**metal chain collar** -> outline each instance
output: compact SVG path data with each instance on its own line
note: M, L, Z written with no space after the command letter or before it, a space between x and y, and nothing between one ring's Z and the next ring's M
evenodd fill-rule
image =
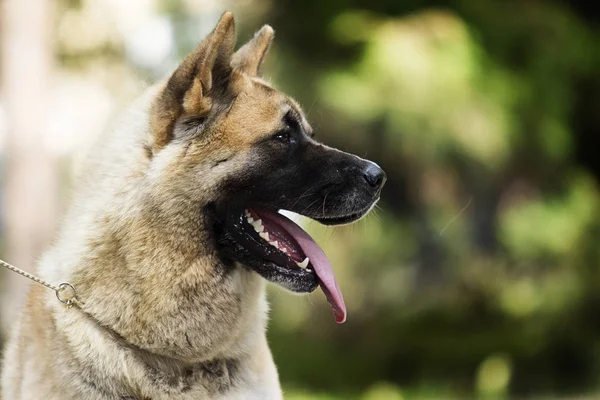
M36 276L18 268L0 259L0 264L9 270L46 287L54 291L56 294L57 299L68 307L75 305L81 308L82 304L77 298L77 294L74 286L67 282L60 283L58 286L53 285L41 279Z

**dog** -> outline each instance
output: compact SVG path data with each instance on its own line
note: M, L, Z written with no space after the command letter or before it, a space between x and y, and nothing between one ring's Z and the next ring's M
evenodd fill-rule
M98 400L223 399L282 399L282 393L275 365L265 335L268 307L265 290L267 280L298 294L323 289L338 324L346 320L346 307L327 257L305 231L278 211L289 210L327 225L349 224L365 216L377 202L387 176L377 164L316 142L314 132L298 104L260 78L260 69L275 33L267 24L247 43L234 52L236 36L233 14L226 12L209 35L182 62L168 79L148 88L107 135L100 138L80 176L75 194L55 243L40 259L37 272L48 282L69 282L74 286L80 306L66 307L51 291L38 285L32 287L7 345L2 377L3 400L76 399Z

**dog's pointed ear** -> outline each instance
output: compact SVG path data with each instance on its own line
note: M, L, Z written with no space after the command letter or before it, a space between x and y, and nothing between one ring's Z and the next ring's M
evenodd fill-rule
M265 25L257 32L252 39L238 50L233 56L231 65L238 70L251 76L258 76L260 72L260 68L269 49L274 37L274 31L272 27L268 25Z
M225 12L214 29L199 45L194 51L187 56L171 76L166 84L155 100L151 114L151 127L153 135L153 142L151 146L153 151L164 147L171 139L173 128L176 121L183 114L202 116L206 115L211 109L215 97L227 90L232 71L231 62L236 39L234 18L232 12Z

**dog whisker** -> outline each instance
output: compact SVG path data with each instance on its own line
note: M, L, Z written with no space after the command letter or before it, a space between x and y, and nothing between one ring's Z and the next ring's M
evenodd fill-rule
M324 197L322 208L323 212L323 219L326 215L325 210L325 206L327 197L329 194L328 192Z
M319 199L316 199L312 202L301 211L300 214L302 214L306 212L313 204L319 201Z
M310 196L314 194L312 191L312 188L308 188L303 194L297 198L295 202L292 204L291 208L293 208L302 198Z

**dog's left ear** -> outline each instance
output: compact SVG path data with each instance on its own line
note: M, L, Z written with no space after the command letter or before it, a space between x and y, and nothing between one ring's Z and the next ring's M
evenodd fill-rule
M200 118L206 117L213 107L214 102L227 93L233 69L231 63L236 40L234 19L232 12L225 12L214 29L183 61L168 80L166 85L157 96L153 104L151 112L151 119L152 141L149 145L151 151L155 152L163 147L172 139L175 121L183 115L194 116Z
M251 76L258 76L260 72L260 68L269 49L274 37L274 31L272 27L268 25L265 25L258 31L252 39L238 50L233 56L231 66L239 71Z

